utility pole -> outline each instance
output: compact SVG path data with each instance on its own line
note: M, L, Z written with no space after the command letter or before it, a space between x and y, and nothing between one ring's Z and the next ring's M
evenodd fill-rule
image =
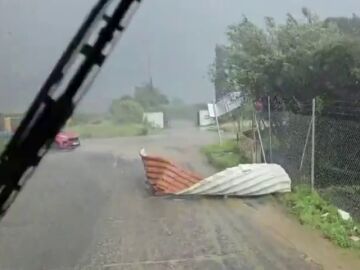
M219 144L222 144L222 140L220 128L219 124L217 111L216 106L216 99L215 99L213 104L213 108L215 116L215 117L217 128L219 139Z
M153 85L152 69L151 62L151 56L149 51L148 49L147 58L147 75L148 77L151 90L154 88Z

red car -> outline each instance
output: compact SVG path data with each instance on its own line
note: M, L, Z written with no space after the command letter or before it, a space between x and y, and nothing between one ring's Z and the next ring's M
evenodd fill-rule
M79 146L80 146L80 142L79 137L78 135L72 132L66 131L62 131L58 133L55 138L54 144L56 148L64 150L69 150L74 149Z

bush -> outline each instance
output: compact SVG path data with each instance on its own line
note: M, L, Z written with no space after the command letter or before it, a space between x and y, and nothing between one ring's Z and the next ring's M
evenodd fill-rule
M127 100L117 99L112 102L110 109L111 114L114 120L118 123L141 123L143 120L143 115L144 111L141 105L135 101L131 100Z
M317 190L322 197L328 201L333 203L337 206L346 211L350 212L352 216L355 220L360 221L360 206L359 202L360 194L360 185L351 185L347 186L341 185L343 186L331 186L324 188L318 188Z
M141 128L140 133L140 135L144 136L149 134L149 126L145 125Z
M207 105L205 104L193 104L189 105L185 104L180 105L182 104L176 105L172 104L170 105L162 106L161 110L164 111L167 116L171 119L177 119L190 120L195 122L197 119L197 115L199 110L207 110Z
M101 114L87 113L75 113L68 122L67 125L68 126L74 126L83 124L87 124L91 123L94 124L99 123L103 120L105 119L105 115Z
M306 186L299 186L291 193L284 195L283 199L288 207L289 207L291 212L295 214L301 223L309 225L314 228L321 230L325 237L326 237L341 247L348 248L350 247L360 249L360 243L351 240L350 237L353 236L360 237L359 224L351 220L346 221L342 219L338 213L337 209L324 199L316 192L312 192L310 188Z
M141 104L147 111L152 110L157 110L163 105L165 105L169 103L168 99L165 95L161 93L159 89L155 88L152 84L152 82L151 82L142 86L136 87L135 86L134 100L135 100Z
M249 163L250 160L245 150L236 143L236 141L229 140L219 144L214 144L203 147L202 151L206 156L210 164L211 164L218 169L221 170L231 167L237 166L238 164L245 163Z

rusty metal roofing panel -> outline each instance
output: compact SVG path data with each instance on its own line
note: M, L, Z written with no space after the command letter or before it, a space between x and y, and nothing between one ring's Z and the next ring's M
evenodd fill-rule
M192 186L204 178L194 173L181 168L170 161L161 157L151 156L147 155L144 149L140 150L140 155L144 164L147 180L154 190L155 194L174 194L180 191Z
M291 181L288 175L280 165L274 164L241 164L235 167L229 168L204 179L200 176L194 173L181 168L170 161L161 157L151 156L147 155L144 149L142 149L140 155L143 161L147 179L156 194L201 195L222 195L245 196L255 196L276 193L291 192Z

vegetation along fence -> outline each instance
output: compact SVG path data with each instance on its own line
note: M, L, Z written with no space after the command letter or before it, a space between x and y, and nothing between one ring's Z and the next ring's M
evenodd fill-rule
M360 219L360 125L359 108L348 104L337 103L337 105L332 106L332 110L324 111L320 103L315 100L302 103L298 111L275 108L274 102L269 98L265 98L255 114L254 119L256 128L259 132L258 141L262 161L278 163L283 166L292 178L294 186L301 184L310 185L338 207L351 213L356 219Z

